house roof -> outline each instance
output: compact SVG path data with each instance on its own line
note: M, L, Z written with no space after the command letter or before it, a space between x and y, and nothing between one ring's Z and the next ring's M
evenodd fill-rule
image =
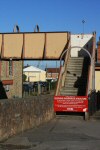
M47 73L59 73L60 72L60 68L46 68Z
M100 71L100 63L96 62L95 65L95 69L96 71Z
M23 69L24 72L45 72L45 71L33 66L29 66L29 67Z
M31 65L27 65L22 67L24 68L24 69L30 66Z

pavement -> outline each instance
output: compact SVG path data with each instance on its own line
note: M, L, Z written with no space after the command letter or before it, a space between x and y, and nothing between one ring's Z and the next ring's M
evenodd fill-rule
M47 123L35 128L24 132L10 138L4 142L0 144L0 150L20 150L18 149L25 150L100 150L100 121L95 120L91 120L87 121L81 120L68 119L65 117L60 117L56 118Z

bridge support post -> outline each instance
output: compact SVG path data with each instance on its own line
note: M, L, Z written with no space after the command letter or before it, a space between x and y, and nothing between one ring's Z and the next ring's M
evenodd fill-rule
M85 121L89 120L89 112L85 112L85 116L84 117Z
M42 94L41 93L41 86L38 81L38 95Z

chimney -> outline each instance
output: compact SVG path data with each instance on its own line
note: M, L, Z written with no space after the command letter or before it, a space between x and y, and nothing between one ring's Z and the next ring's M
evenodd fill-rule
M100 38L99 36L99 41L97 43L97 62L100 62Z

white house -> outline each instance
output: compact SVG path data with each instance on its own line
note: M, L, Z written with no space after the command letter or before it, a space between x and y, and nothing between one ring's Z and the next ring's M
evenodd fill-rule
M24 67L23 72L27 77L26 81L31 82L45 81L46 81L46 71L45 71L33 66L29 66L25 68Z

